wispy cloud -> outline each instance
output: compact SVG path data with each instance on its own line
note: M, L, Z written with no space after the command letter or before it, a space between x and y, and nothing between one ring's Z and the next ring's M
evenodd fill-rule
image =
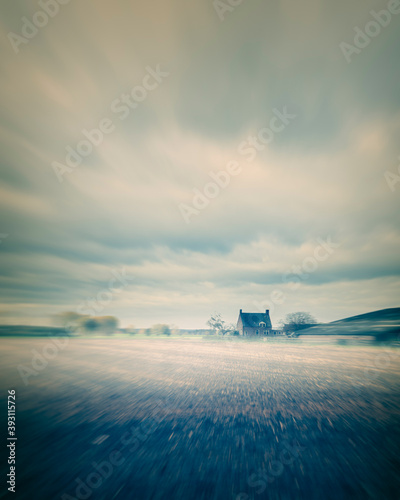
M390 191L384 176L398 156L400 120L398 49L398 16L348 65L338 44L352 36L354 26L365 26L376 2L335 2L307 0L306 4L285 0L273 4L254 0L244 2L221 23L211 2L184 5L176 0L136 5L120 0L111 4L92 0L84 3L70 2L16 54L6 34L21 31L21 17L32 19L39 6L22 2L2 7L0 51L4 70L0 78L3 112L0 123L1 159L0 206L3 214L0 232L9 235L0 247L1 263L0 292L4 306L0 320L42 322L45 316L81 303L105 283L112 267L125 267L135 280L110 305L109 314L118 314L124 322L144 325L166 320L186 326L203 326L209 312L218 308L232 319L239 307L251 308L255 301L263 302L277 286L285 288L281 274L306 258L318 239L330 236L342 246L275 312L276 318L294 309L310 309L321 319L332 319L374 308L399 305L399 195ZM177 207L192 200L194 190L209 182L209 172L220 172L232 159L241 163L241 173L187 226ZM107 117L118 126L59 184L51 163L64 160L67 145L75 146L82 138L82 129L91 130ZM297 118L250 162L238 152L238 145L270 123L272 110L287 107ZM116 116L110 105L142 83L148 67L168 67L169 77L122 121ZM345 305L335 297L346 296Z

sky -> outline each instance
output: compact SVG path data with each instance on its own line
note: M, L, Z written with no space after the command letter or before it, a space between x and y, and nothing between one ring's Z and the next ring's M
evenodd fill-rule
M211 314L219 311L227 322L236 322L239 310L258 312L268 308L275 327L288 312L309 311L320 321L330 321L378 309L400 306L399 210L400 190L400 96L399 91L400 3L383 1L274 0L213 1L155 0L149 2L92 0L55 2L15 1L1 7L0 72L1 118L0 211L0 323L9 324L49 325L54 314L64 311L117 316L123 326L145 327L162 322L185 328L204 328Z

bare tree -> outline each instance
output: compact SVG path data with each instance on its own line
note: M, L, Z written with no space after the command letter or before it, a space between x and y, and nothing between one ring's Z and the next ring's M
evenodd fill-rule
M232 324L228 324L222 319L221 314L217 313L213 315L212 315L208 321L207 320L207 324L214 333L220 335L233 335L235 331L235 326Z
M312 326L317 324L317 320L310 313L306 312L296 312L287 314L285 318L281 323L282 330L286 333L294 333L298 331Z

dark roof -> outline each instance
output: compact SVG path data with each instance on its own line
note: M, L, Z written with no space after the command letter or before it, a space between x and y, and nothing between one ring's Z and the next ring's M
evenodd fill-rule
M244 327L259 327L261 322L263 322L266 324L266 328L272 328L272 324L270 319L269 312L263 313L246 313L240 312L240 316Z

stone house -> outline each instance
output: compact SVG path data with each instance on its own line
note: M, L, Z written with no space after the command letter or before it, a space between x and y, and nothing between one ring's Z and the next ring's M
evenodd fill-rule
M239 335L244 336L258 336L256 335L264 336L283 335L283 332L280 330L273 329L268 309L263 313L244 313L241 308L239 314L237 324L237 328Z

